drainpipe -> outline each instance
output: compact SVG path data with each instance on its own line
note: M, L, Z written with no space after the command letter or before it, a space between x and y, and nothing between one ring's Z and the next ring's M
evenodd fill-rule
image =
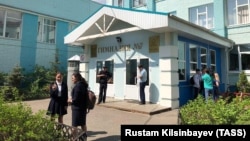
M225 83L226 81L225 87L226 90L227 86L226 85L229 84L229 78L228 80L229 74L229 54L232 49L233 51L233 45L232 43L230 48L226 48L225 50L226 54L226 69L227 67L226 72L226 78Z

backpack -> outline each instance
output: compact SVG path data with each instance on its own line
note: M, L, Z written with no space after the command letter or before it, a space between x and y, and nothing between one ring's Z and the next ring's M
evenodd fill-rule
M194 74L189 80L190 84L193 85L195 84L194 79Z
M89 111L94 109L97 97L96 99L96 97L95 93L93 91L89 90L88 91L88 99L87 108L87 112L89 112Z

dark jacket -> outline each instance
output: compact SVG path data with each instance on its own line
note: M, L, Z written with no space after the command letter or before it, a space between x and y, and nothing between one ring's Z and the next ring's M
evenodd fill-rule
M103 70L99 72L99 75L103 74L106 76L101 76L99 79L99 83L103 84L107 84L108 80L113 76L107 71L103 71Z
M75 109L87 109L87 103L88 86L82 82L80 81L78 82L77 82L72 90L72 108Z
M57 114L62 115L67 114L67 109L66 111L65 106L68 106L68 101L67 103L68 97L68 87L66 83L62 82L61 87L61 95L60 97L58 96L59 90L57 89L53 90L52 87L52 85L56 84L56 82L54 82L50 84L50 99L51 97L50 102L48 108L48 114ZM56 87L58 88L58 86Z

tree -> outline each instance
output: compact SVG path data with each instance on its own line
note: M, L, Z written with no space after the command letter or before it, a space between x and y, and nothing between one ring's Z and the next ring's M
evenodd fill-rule
M237 89L241 92L245 93L250 92L250 84L244 71L242 71L239 75L239 79L236 85L237 85Z
M10 74L9 73L8 80L8 84L11 86L15 87L20 88L21 82L24 77L23 74L23 70L20 66L16 65L18 66L15 66Z

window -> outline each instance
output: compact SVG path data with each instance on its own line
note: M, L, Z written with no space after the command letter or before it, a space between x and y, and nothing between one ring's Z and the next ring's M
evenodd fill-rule
M215 50L210 50L210 68L214 71L216 71L216 54Z
M178 44L178 66L179 80L185 80L186 69L185 64L186 63L185 58L186 58L185 51L186 53L185 48L185 42L183 42L179 41Z
M136 59L130 59L126 61L126 84L131 85L136 85L137 81L136 79L138 66L137 61ZM146 70L147 72L147 84L145 85L149 85L149 60L147 59L140 59L139 62L140 65L141 63Z
M233 25L244 24L249 23L249 0L227 0L228 10L227 8L228 12L228 23L229 25Z
M210 29L211 28L213 28L214 24L214 19L213 15L214 17L213 8L213 4L206 4L208 5L203 5L198 7L190 8L189 11L189 21L200 26Z
M197 59L198 53L198 46L194 44L190 44L189 46L190 52L190 71L194 73L197 68L198 68L197 63L198 65L198 57Z
M241 60L242 66L242 70L250 70L250 50L249 45L241 45L240 48Z
M133 7L137 7L146 6L146 0L133 0Z
M134 85L136 84L137 68L137 60L135 59L129 59L131 60L127 60L126 63L126 84L130 85Z
M103 61L105 62L101 61L97 61L96 68L97 68L96 75L97 76L97 74L102 70L103 66L106 66L109 73L110 72L112 77L112 79L111 77L112 81L108 81L109 84L113 84L113 80L114 76L113 74L114 70L114 61L112 60L108 60L110 61ZM99 83L99 78L97 77L96 78L96 83Z
M124 7L123 4L123 0L113 0L113 5L116 6L120 7Z
M229 65L229 70L234 71L239 70L239 59L238 52L236 47L234 47L233 50L230 51L229 56L229 60L230 64L229 62L230 67Z
M202 68L207 68L207 49L202 47L200 49L201 51L200 56L201 60L201 64Z
M39 16L38 23L38 33L37 40L40 42L50 43L54 44L55 42L55 35L56 25L56 21L54 20L44 18L40 17Z
M21 26L22 20L22 13L10 10L6 10L2 8L0 8L0 36L3 37L7 38L20 39Z

